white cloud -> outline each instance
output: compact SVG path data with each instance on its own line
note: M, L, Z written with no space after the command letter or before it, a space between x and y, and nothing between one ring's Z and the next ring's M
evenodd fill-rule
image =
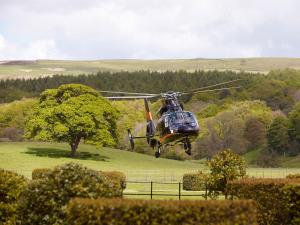
M268 56L300 56L300 45L298 41L300 37L298 9L300 8L300 2L295 0L266 0L262 1L256 0L250 1L228 0L221 1L215 0L155 0L151 1L139 0L92 0L88 1L74 0L47 0L43 1L33 0L12 0L0 2L0 32L4 41L0 39L0 58L50 58L73 59L122 58L184 58L207 57L245 57ZM5 54L3 50L2 43L5 43Z

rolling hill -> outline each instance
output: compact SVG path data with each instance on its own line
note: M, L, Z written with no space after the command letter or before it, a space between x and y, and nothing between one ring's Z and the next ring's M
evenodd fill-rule
M87 61L57 60L40 60L26 61L22 60L8 61L0 61L0 79L13 78L25 78L50 76L56 74L74 74L72 75L95 73L99 71L109 71L113 72L122 71L136 71L140 70L163 71L188 70L186 71L205 70L221 70L246 71L255 73L259 72L264 73L274 69L282 69L287 68L300 69L300 58L247 58L225 59L200 59L185 59L163 60L141 60L135 59L129 60L125 59L121 60L93 60Z

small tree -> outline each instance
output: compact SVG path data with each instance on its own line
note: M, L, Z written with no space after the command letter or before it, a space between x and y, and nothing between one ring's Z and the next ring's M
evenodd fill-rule
M269 150L274 151L277 153L281 154L285 153L288 149L289 145L289 136L288 132L289 128L289 123L288 119L284 116L279 116L274 119L274 120L267 132L267 138L268 142Z
M219 194L219 190L220 191L224 193L226 198L228 197L227 196L225 192L226 185L228 181L247 176L246 175L246 164L245 160L238 155L234 153L229 149L227 149L222 151L215 155L209 163L210 170L209 183L209 193L211 197L216 196Z
M58 89L49 89L43 92L40 96L39 104L35 109L32 115L28 120L26 124L26 130L25 134L26 138L33 138L34 140L45 141L61 141L68 142L71 147L71 156L75 156L79 143L83 139L88 143L99 145L113 145L117 142L116 125L116 120L118 115L117 110L112 107L109 101L100 96L97 91L87 86L76 84L61 85Z

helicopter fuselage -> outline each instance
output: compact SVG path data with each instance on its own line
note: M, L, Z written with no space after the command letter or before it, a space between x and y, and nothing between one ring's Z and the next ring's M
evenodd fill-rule
M199 131L199 125L195 117L192 112L184 111L179 111L173 112L166 112L162 114L158 121L156 128L156 133L159 138L158 139L159 143L163 145L169 145L176 144L180 142L185 142L188 138L190 142L197 138Z

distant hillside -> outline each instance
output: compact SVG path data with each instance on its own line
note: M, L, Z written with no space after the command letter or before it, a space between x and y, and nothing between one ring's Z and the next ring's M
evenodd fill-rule
M42 60L24 61L20 60L14 61L0 61L0 79L22 77L26 78L42 76L50 76L56 74L71 74L76 75L84 73L95 73L99 71L110 71L114 72L119 71L136 71L141 70L162 71L171 70L169 71L182 70L192 71L199 70L221 70L246 71L255 73L259 72L264 73L274 69L282 69L287 68L300 69L300 58L248 58L226 59L203 59L185 59L163 60L104 60L82 61L60 60Z

